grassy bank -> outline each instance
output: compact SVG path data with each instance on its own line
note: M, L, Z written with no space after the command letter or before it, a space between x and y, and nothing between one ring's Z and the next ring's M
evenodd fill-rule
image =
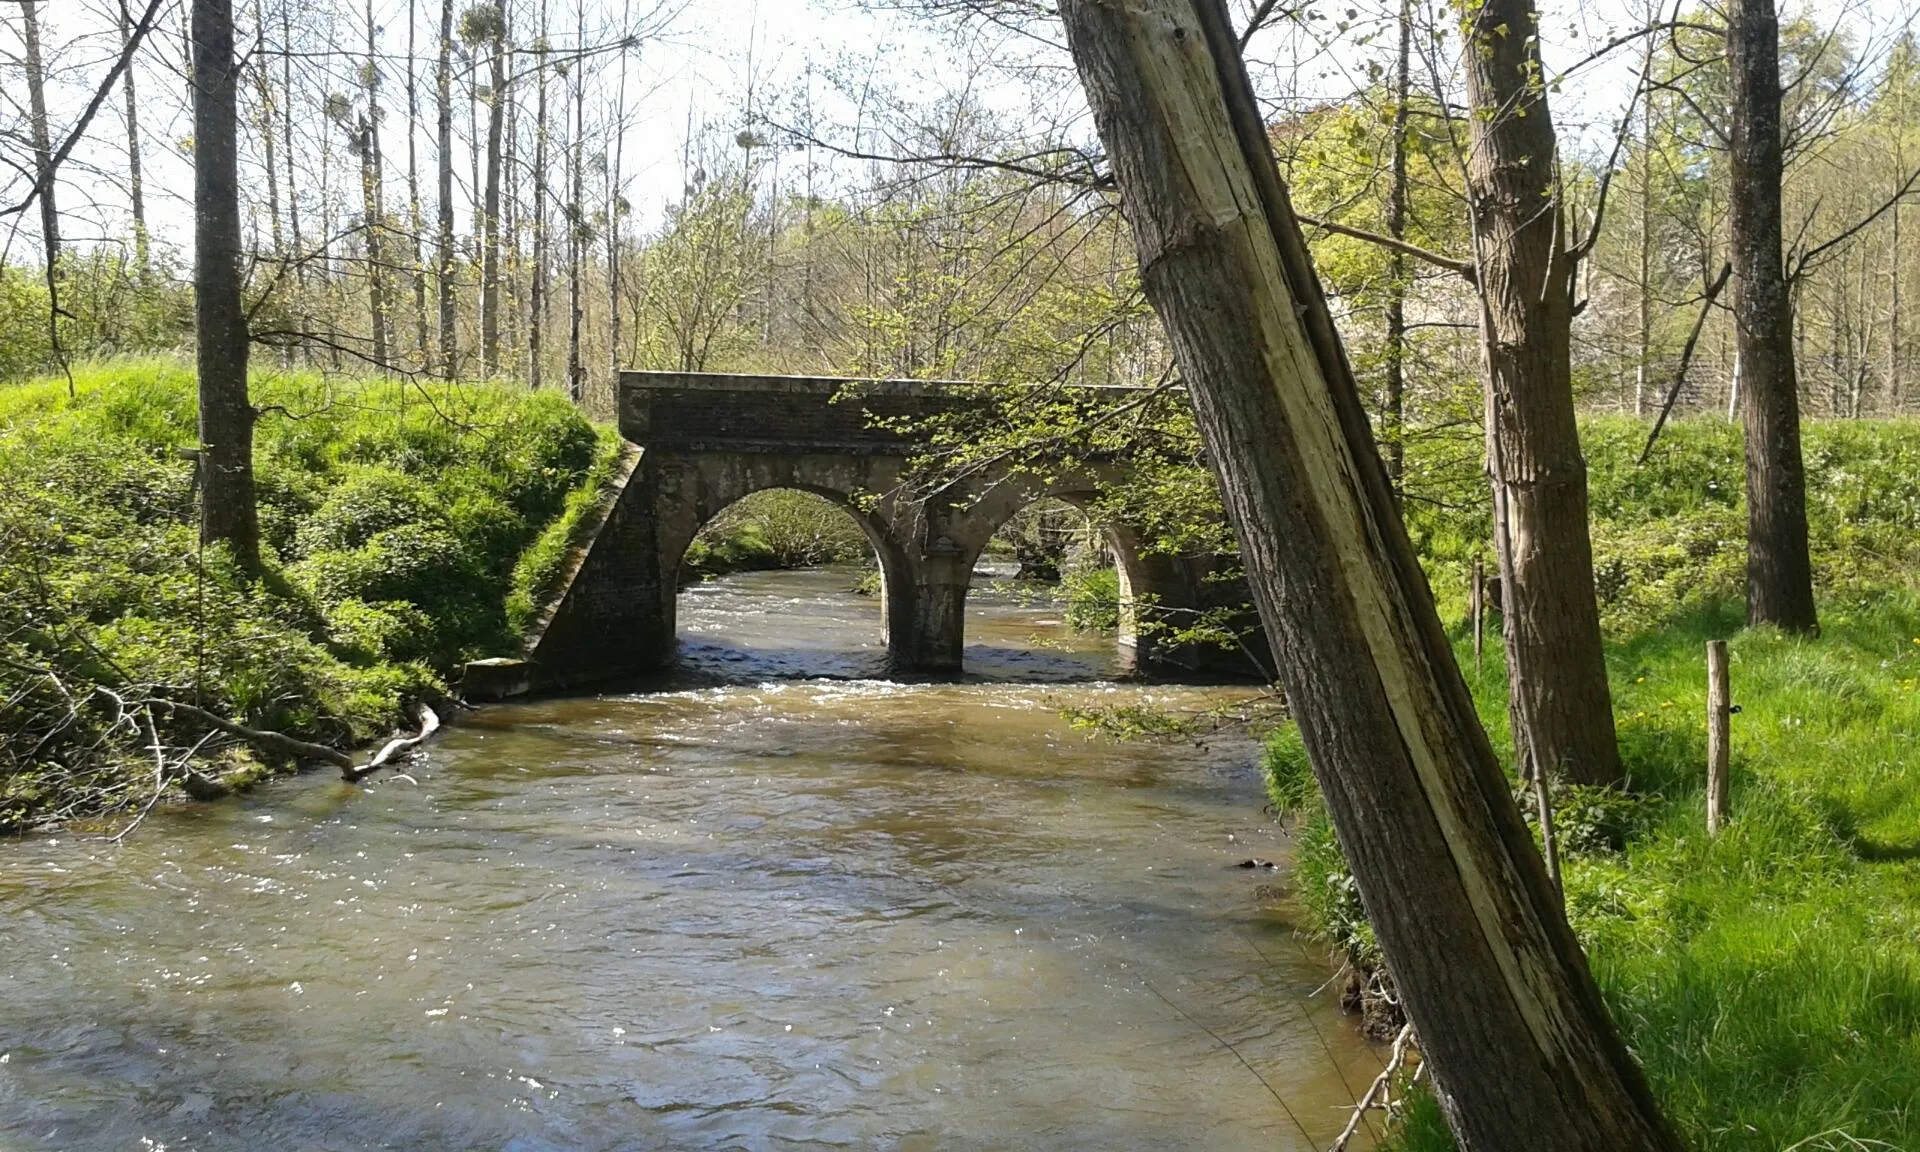
M223 550L198 547L194 511L195 401L190 368L172 361L98 363L77 371L73 398L63 378L0 388L0 684L0 830L143 803L155 789L151 742L97 686L124 697L165 695L254 726L344 748L393 728L408 700L435 693L459 661L513 647L512 602L532 599L543 567L522 560L609 464L613 443L560 398L483 385L330 381L308 374L260 372L252 396L262 412L256 439L256 478L267 572L258 580L243 579ZM250 769L243 751L214 740L196 753L202 763L227 772ZM162 743L194 744L197 734L161 731Z
M1611 675L1630 790L1564 790L1556 799L1568 908L1614 1013L1668 1111L1694 1148L1750 1150L1920 1147L1920 692L1920 427L1882 424L1814 425L1807 434L1815 556L1822 590L1823 635L1810 640L1745 629L1737 592L1743 563L1738 438L1720 423L1679 426L1647 470L1632 466L1644 430L1611 420L1587 428ZM1304 918L1322 937L1361 961L1371 959L1371 937L1308 776L1296 733L1284 729L1271 740L1268 769L1276 803L1302 810L1296 892ZM1704 835L1704 643L1730 637L1734 691L1733 824L1715 840ZM1505 738L1504 680L1495 644L1482 674L1468 676L1495 742ZM1427 1152L1452 1147L1436 1109L1426 1100L1413 1107L1397 1138L1399 1148ZM1435 583L1445 597L1455 556L1440 555ZM1472 669L1470 640L1455 636L1464 668Z

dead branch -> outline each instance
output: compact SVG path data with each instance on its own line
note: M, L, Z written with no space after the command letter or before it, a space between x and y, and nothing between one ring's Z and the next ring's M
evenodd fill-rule
M353 761L348 755L334 748L301 740L276 732L251 728L190 704L161 698L155 698L146 702L150 705L166 709L239 738L268 755L296 760L319 761L339 767L346 773L353 769Z
M1730 264L1723 264L1722 269L1705 293L1701 308L1683 348L1681 357L1663 405L1637 463L1644 465L1676 402L1682 388L1702 330L1717 296L1729 279L1732 272Z
M1477 284L1478 271L1472 262L1444 255L1401 240L1305 213L1295 212L1296 217L1302 222L1327 232L1365 241L1415 258L1462 276L1470 283Z
M1410 1023L1403 1026L1394 1042L1389 1062L1355 1106L1346 1125L1328 1152L1343 1152L1360 1127L1367 1112L1376 1107L1385 1108L1389 1105L1386 1095L1393 1079L1402 1067L1414 1026Z
M430 738L442 725L432 707L422 704L419 710L420 730L416 736L392 739L361 768L343 767L343 777L350 782L357 781L387 765L403 754L409 752Z

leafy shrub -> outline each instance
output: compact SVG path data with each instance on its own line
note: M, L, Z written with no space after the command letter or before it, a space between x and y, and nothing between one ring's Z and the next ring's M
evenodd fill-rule
M78 370L71 400L64 378L0 390L0 650L18 666L0 664L0 697L22 703L0 720L0 828L114 807L151 791L152 759L101 698L82 703L77 721L48 738L40 721L65 709L36 667L102 686L129 685L202 704L249 724L341 746L376 737L399 722L406 702L440 690L436 677L467 657L510 648L507 595L522 554L589 477L604 438L564 400L480 386L346 384L293 374L255 381L255 400L265 409L256 438L256 479L265 549L263 574L245 578L221 547L201 548L196 535L192 463L180 451L196 442L192 373L176 362L101 363Z
M1121 617L1121 598L1117 569L1107 568L1073 568L1064 573L1061 584L1066 597L1065 618L1070 629L1081 632L1112 633L1118 630Z

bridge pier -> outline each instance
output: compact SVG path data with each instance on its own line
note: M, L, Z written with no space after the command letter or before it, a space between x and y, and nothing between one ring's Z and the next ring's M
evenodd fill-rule
M908 560L897 594L889 581L886 620L889 669L899 673L939 675L958 675L963 669L965 605L971 578L973 556L954 549L942 549Z

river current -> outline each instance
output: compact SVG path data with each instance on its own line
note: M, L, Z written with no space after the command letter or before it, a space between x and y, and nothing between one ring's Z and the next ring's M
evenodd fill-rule
M975 593L964 682L914 685L881 679L878 607L838 571L733 576L688 590L681 604L684 667L670 680L619 692L493 707L464 717L402 774L350 787L321 773L279 781L235 801L157 812L119 847L88 829L0 844L0 1149L214 1150L799 1148L968 1149L1324 1149L1381 1063L1332 1003L1325 960L1256 891L1275 876L1236 864L1286 856L1285 836L1263 812L1254 745L1237 734L1172 745L1118 742L1075 731L1061 710L1131 704L1196 711L1245 697L1245 689L1112 684L1109 643L1067 634L1057 605L990 591Z

